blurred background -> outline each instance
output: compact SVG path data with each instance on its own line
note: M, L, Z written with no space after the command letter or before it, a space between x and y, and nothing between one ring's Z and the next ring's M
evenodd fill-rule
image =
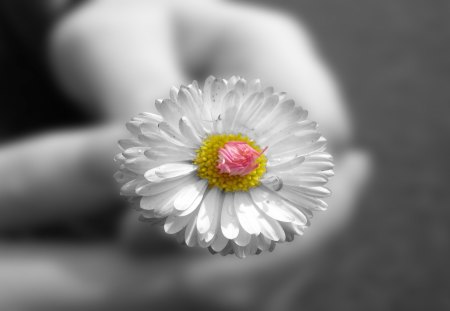
M352 130L344 130L333 147L339 155L352 148L362 149L372 162L372 172L363 178L365 187L346 188L354 199L342 200L353 206L350 210L343 208L342 225L325 239L320 239L320 246L298 246L299 254L287 252L277 260L277 252L241 262L178 246L176 242L137 220L137 215L129 211L106 176L110 169L109 158L102 158L101 165L85 162L74 171L61 169L61 176L78 176L65 187L56 179L42 180L49 168L38 160L50 154L57 164L86 146L76 137L88 129L112 149L117 135L102 136L105 130L99 124L113 127L116 119L122 125L136 111L104 110L111 97L125 99L127 94L105 96L105 77L123 69L104 70L105 66L89 63L96 59L74 56L70 53L90 40L72 45L64 39L83 31L98 15L76 21L73 14L90 1L52 1L0 0L0 101L4 107L0 117L0 244L0 310L39 310L47 308L113 310L191 310L214 309L259 310L450 310L450 304L450 246L449 148L450 78L450 1L398 0L313 0L247 1L246 10L258 10L262 7L269 12L289 12L290 19L298 20L311 37L345 98L344 121L352 124ZM188 51L184 63L188 74L160 75L164 97L172 83L180 83L189 78L205 78L207 66L197 66ZM67 78L80 73L68 67L87 61L87 77L96 76L91 70L104 71L88 85L102 90L98 95L84 89L83 83L67 82ZM86 185L80 170L93 174ZM87 194L81 190L71 191L81 184L90 189ZM326 123L333 115L324 117L324 131L329 130ZM151 96L161 95L156 85ZM112 33L99 32L107 37Z

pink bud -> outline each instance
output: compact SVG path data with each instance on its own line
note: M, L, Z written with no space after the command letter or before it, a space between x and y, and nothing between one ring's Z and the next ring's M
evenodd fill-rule
M223 147L219 149L219 156L217 168L219 169L220 173L227 173L230 175L237 175L244 176L248 174L258 167L259 165L256 161L267 148L265 148L262 152L258 152L245 142L235 141L228 141Z

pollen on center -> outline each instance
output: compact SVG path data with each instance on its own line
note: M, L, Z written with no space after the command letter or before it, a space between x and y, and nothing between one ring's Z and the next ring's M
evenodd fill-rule
M196 152L197 155L193 163L198 166L198 176L208 181L210 187L216 187L227 192L246 191L260 184L260 180L266 171L266 167L267 159L263 153L265 150L261 149L256 143L246 136L241 134L216 134L208 136L204 139L201 146ZM227 150L232 156L236 153L241 152L237 159L227 158ZM236 167L233 162L237 162L241 166Z

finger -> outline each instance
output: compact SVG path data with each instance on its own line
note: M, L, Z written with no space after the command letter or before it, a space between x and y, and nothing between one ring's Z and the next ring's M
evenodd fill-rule
M107 118L124 120L142 111L153 111L154 99L166 96L169 87L183 81L183 75L177 60L172 28L172 17L167 5L153 1L129 0L131 1L89 1L63 19L55 27L51 37L49 51L54 70L63 88L82 103L85 109Z
M0 246L0 310L51 310L55 309L74 310L120 310L124 309L139 310L150 301L159 303L165 301L167 306L168 298L174 296L181 297L180 293L175 291L179 286L179 270L184 267L179 258L149 258L144 261L134 260L130 257L125 256L113 245L106 244L80 245L57 245L47 244L28 246L10 244Z
M113 206L118 195L112 176L114 171L113 160L117 139L121 136L122 129L112 126L106 127L67 131L42 135L1 147L0 152L0 218L0 230L17 229L56 221L67 220L85 214L93 213L108 206Z

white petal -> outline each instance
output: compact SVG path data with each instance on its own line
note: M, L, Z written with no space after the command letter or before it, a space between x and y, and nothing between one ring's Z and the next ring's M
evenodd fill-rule
M327 204L323 201L319 199L307 197L302 195L301 193L295 191L287 186L277 192L277 194L297 207L312 211L321 210L326 210Z
M138 135L138 138L141 144L150 147L158 146L162 144L167 145L169 144L169 142L162 137L158 129L158 132L147 132L143 134Z
M137 178L137 174L127 171L121 170L119 171L118 171L113 175L116 182L123 185L128 182Z
M297 174L292 174L288 172L284 172L277 175L282 181L284 185L310 187L322 186L328 182L328 178L322 174L317 173Z
M247 81L244 79L242 78L238 80L234 86L234 90L238 93L241 98L243 99L246 97L248 89Z
M210 228L215 219L219 206L223 202L220 202L220 191L218 188L214 187L207 192L201 204L200 205L199 212L197 220L197 229L201 235L202 234L206 233Z
M230 108L235 107L239 107L239 105L241 101L241 95L239 95L237 91L233 90L226 94L223 100L223 104L221 113L223 116L223 111L225 111Z
M252 236L252 238L250 242L244 249L244 258L255 254L258 248L258 242L256 237Z
M334 168L334 164L331 156L329 155L330 158L326 158L323 154L327 155L329 154L320 152L316 153L313 153L307 156L304 163L301 168L305 171L307 170L316 172L319 171L324 171L331 170Z
M231 76L228 80L228 87L229 89L233 89L240 78L240 76L236 75Z
M140 126L142 123L142 121L133 120L126 122L126 127L130 133L131 133L135 136L141 134Z
M274 88L272 87L266 87L263 91L265 97L267 97L273 94L274 92Z
M170 99L174 102L176 102L178 93L179 91L179 89L174 86L172 86L170 90L169 95Z
M234 243L230 241L229 241L224 248L220 253L223 257L224 256L230 254L234 253L233 252L233 245Z
M205 192L208 184L206 180L200 179L195 183L188 185L187 184L175 199L174 204L175 208L180 211L183 211L191 207L195 203L197 202L197 206L194 207L196 208L199 204L201 202L197 201L202 199Z
M163 119L160 115L153 113L147 112L143 112L138 114L138 118L143 120L147 122L147 123L151 123L156 124L164 120Z
M293 188L292 189L301 194L307 196L317 198L324 198L330 196L331 192L328 188L319 186L320 187L307 187L301 186L295 185L297 186L292 186L288 186Z
M198 179L194 174L196 173L192 173L183 177L169 178L163 181L155 182L148 182L141 186L136 188L136 192L138 195L147 196L155 195L161 193L178 186L196 182Z
M270 134L266 134L260 141L261 144L273 145L286 138L287 137L295 135L296 136L301 136L307 134L312 131L316 131L317 123L309 120L307 120L300 122L292 123L292 125L286 127L282 130L277 132L270 132Z
M202 112L201 115L203 119L207 120L212 121L212 116L210 99L211 93L211 86L215 79L215 77L214 76L210 76L205 80L204 84L202 98L203 105L201 108Z
M119 143L119 147L124 151L125 150L133 147L142 146L142 143L135 139L121 139L123 140L119 140L118 145Z
M273 175L265 174L263 178L260 181L265 187L275 192L279 191L283 186L284 185L284 181L278 176L277 175Z
M222 132L226 132L231 133L234 120L235 120L236 116L241 100L241 96L234 90L227 93L223 100L223 106L220 115L219 119L221 126L217 127L215 131Z
M283 162L298 156L301 155L307 155L316 152L323 151L326 146L326 140L321 137L321 138L313 142L308 143L306 142L301 145L295 144L291 144L283 145L279 144L280 150L272 146L268 149L267 153L267 157L273 161Z
M171 201L173 201L173 198L176 193L182 188L182 184L172 188L167 191L160 193L156 195L148 196L143 196L140 201L140 207L145 210L153 210L165 205Z
M303 235L303 233L306 227L301 225L297 225L292 223L283 223L283 227L286 233L292 233L296 235Z
M227 91L227 84L226 80L220 79L215 79L211 85L210 94L210 98L206 99L209 100L211 109L212 115L213 120L216 120L220 114L222 110L222 100L224 97Z
M288 170L288 171L304 162L306 157L302 156L297 156L289 160L282 162L270 162L270 160L267 164L267 171L283 171Z
M140 126L141 133L144 134L156 134L160 135L160 132L158 127L158 123L151 123L145 122L147 123L142 123Z
M232 124L231 130L235 130L239 131L245 128L249 128L247 123L248 119L252 116L258 111L260 106L264 106L264 97L262 93L254 93L243 102L237 112L235 121Z
M261 229L261 233L268 238L274 241L284 241L285 237L285 234L283 229L279 223L279 222L272 218L266 215L261 212L261 216L259 218L259 222Z
M149 147L142 147L138 146L140 147L133 147L126 149L123 153L124 157L129 158L133 158L143 156L145 151L149 149Z
M259 207L261 211L262 211L274 219L285 222L290 222L294 221L294 216L285 209L285 205L282 199L271 191L267 191L260 187L251 189L250 193L255 205Z
M203 248L207 248L211 245L213 241L213 237L210 237L207 232L202 234L198 232L197 233L197 242L199 246Z
M261 251L265 251L269 250L270 246L271 246L272 240L271 240L267 238L263 235L262 234L257 237L258 247Z
M233 250L235 254L238 258L243 259L246 257L244 251L244 247L234 244L233 245Z
M193 80L192 84L188 85L188 88L189 92L193 99L196 105L196 106L200 108L202 104L202 95L198 85L197 81Z
M334 171L332 170L328 170L320 172L322 175L328 178L334 176Z
M270 156L273 152L278 153L287 153L285 152L295 153L296 150L303 148L303 146L311 145L318 141L321 136L321 134L316 131L309 131L300 135L295 135L289 136L275 144L271 145L269 149L267 150L267 154Z
M240 226L239 232L237 237L233 240L236 244L240 246L245 246L249 244L252 236Z
M211 222L211 225L206 234L206 236L205 241L209 242L210 241L214 238L215 238L216 234L222 230L218 229L218 228L220 224L220 218L222 210L223 198L224 196L222 191L218 191L218 197L217 199L218 201L214 210L214 215Z
M207 131L205 128L204 115L203 116L204 110L204 105L199 106L199 104L193 97L190 92L186 87L182 86L178 95L178 100L181 107L183 111L183 115L187 117L190 120L193 127L200 136L204 136Z
M216 234L216 232L211 230L212 231L208 230L207 232L203 233L198 232L198 241L200 246L205 248L210 246L213 242Z
M145 151L144 153L147 158L154 160L163 161L161 162L167 163L169 158L187 158L187 160L191 161L195 158L196 154L194 149L186 147L174 145L166 141L158 144ZM176 162L178 161L173 161Z
M284 120L292 112L295 107L295 103L291 100L289 100L282 102L278 102L278 96L273 95L268 98L276 97L278 103L271 113L267 114L263 119L257 120L260 121L256 123L255 130L262 131L268 128L272 128L275 123L279 120Z
M180 151L176 149L164 148L152 148L154 149L146 150L144 153L146 157L152 160L157 161L162 164L166 163L183 162L190 162L196 157L189 152Z
M159 163L155 161L149 159L145 157L137 157L135 158L127 159L124 164L127 169L137 174L143 174L147 171L159 165Z
M145 184L147 183L149 182L147 182L141 178L139 179L135 179L128 182L122 186L120 191L121 195L128 196L133 196L137 195L136 190L136 189Z
M240 224L244 230L251 234L256 234L257 236L260 232L260 228L257 217L258 217L258 213L255 208L254 204L247 192L236 192L234 198L234 203L236 214Z
M181 217L174 215L170 215L166 220L164 225L164 229L166 233L170 234L174 234L180 231L184 228L185 228L189 221L193 218L191 215L187 216Z
M225 237L224 236L220 230L218 230L215 238L212 244L211 245L212 249L216 252L219 252L223 250L227 244L229 240Z
M193 215L193 216L190 221L189 221L185 231L185 238L186 244L190 247L197 245L197 232L196 227L197 219L197 215Z
M272 95L264 99L264 103L255 109L255 111L250 111L250 117L247 122L248 122L250 128L256 128L259 123L263 122L263 120L271 119L270 118L270 117L273 113L274 108L276 107L279 101L279 99L277 95ZM270 124L273 126L274 123Z
M195 101L189 89L185 86L181 86L179 91L177 100L179 105L183 112L183 114L189 116L189 117L194 123L197 121L199 114L200 110L199 109L198 102Z
M197 145L201 144L201 138L199 137L191 123L187 117L182 117L179 121L179 129L182 135L193 144Z
M294 124L305 120L307 113L305 110L297 106L288 114L283 117L283 122L278 122L270 126L266 126L262 129L260 129L260 133L262 137L268 138L281 132L281 133Z
M113 161L119 165L119 166L123 166L124 162L125 164L126 159L123 155L122 153L119 153L115 155Z
M148 170L144 175L146 179L152 182L162 180L160 179L174 178L184 176L196 170L197 166L192 164L184 163L167 163L169 164L164 164L152 169Z
M167 122L173 126L177 125L178 121L181 117L181 113L180 109L176 103L169 99L163 99L165 100L155 102L155 106L157 110L161 115L164 119Z
M170 142L176 145L193 147L192 143L183 138L183 136L168 123L166 122L159 122L158 127L162 136L163 137Z
M235 211L234 206L234 193L225 193L224 198L222 211L221 218L221 228L224 236L229 239L233 239L237 237L239 233L239 225Z

